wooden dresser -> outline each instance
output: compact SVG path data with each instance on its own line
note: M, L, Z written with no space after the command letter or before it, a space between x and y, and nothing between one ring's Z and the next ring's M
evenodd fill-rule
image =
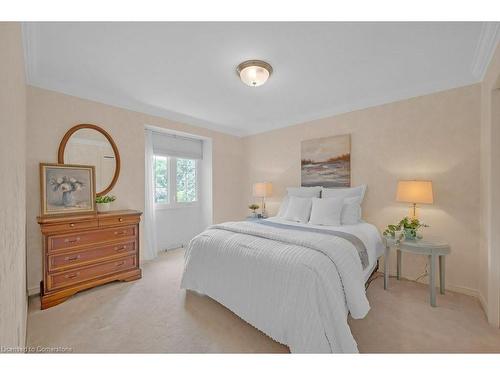
M141 278L141 270L139 266L139 225L141 212L130 210L122 210L103 213L67 216L37 217L43 236L43 279L40 290L41 300L41 308L45 309L63 302L74 294L82 290L113 281L129 281Z

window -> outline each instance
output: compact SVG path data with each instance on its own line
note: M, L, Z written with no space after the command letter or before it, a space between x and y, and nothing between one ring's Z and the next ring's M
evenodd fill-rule
M170 203L169 186L169 157L154 155L154 185L155 193L154 195L156 204L166 204Z
M194 204L198 201L198 163L195 159L177 158L159 155L155 155L154 160L155 182L154 186L155 190L155 203L158 208L164 208Z
M197 164L195 160L190 159L186 159L176 158L176 198L177 202L181 203L193 202L197 201L197 177L196 168Z

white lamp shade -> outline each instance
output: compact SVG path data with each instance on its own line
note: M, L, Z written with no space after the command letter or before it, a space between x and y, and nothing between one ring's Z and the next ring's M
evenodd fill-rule
M396 201L401 202L414 203L429 204L433 204L433 196L432 181L403 180L398 182Z
M253 196L263 198L268 197L272 195L272 183L266 182L261 182L259 183L255 183L253 186Z

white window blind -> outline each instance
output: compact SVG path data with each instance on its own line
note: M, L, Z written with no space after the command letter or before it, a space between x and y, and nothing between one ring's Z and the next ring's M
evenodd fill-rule
M157 132L153 132L153 152L157 155L165 155L174 157L199 160L203 159L203 144L202 140L180 136L172 134L168 134Z

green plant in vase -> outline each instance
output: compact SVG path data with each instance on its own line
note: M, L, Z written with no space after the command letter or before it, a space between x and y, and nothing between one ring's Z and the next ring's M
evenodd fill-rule
M414 217L414 218L405 217L397 224L392 224L387 226L383 233L384 236L389 236L395 238L397 232L400 232L398 240L405 238L409 240L421 239L423 237L418 234L418 230L429 226L421 222L418 218Z
M252 213L254 217L258 217L257 216L256 210L260 208L261 207L257 204L252 204L247 207L251 210L252 210Z
M97 196L95 201L96 201L99 213L100 212L105 212L110 210L111 203L115 201L117 197L110 195L106 195L102 196Z

